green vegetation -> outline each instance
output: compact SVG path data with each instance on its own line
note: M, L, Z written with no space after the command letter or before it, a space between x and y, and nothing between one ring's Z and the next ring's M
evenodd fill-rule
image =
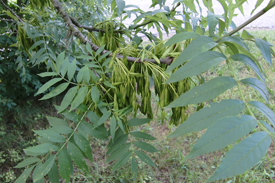
M1 32L0 43L3 48L0 53L0 79L3 90L1 94L1 143L5 149L0 151L1 173L1 181L19 183L29 181L40 182L127 182L272 182L274 175L273 141L275 120L274 91L274 60L275 52L271 49L274 42L274 31L267 32L241 31L242 26L236 28L232 22L235 8L242 10L244 1L240 1L235 4L228 0L219 0L224 9L224 15L216 15L212 8L212 1L205 1L201 4L193 1L175 1L172 7L165 6L165 1L152 1L152 7L160 7L156 10L145 12L136 6L125 6L124 0L102 1L63 1L53 0L1 1ZM268 6L243 24L246 25L275 6L275 1L271 0ZM209 12L206 17L196 13L195 4L207 7ZM162 29L167 33L174 29L177 33L168 40L163 40ZM134 24L129 26L123 24L123 20L131 16L135 17ZM155 27L158 31L159 37L149 32L149 27ZM148 38L149 42L142 42L141 33ZM258 0L255 9L263 2ZM180 19L175 15L182 15Z

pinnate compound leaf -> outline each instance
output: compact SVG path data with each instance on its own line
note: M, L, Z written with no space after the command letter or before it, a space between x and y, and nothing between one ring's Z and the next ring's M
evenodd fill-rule
M155 140L157 139L149 134L143 132L137 131L133 131L129 133L134 136L136 138L140 138L148 140Z
M208 182L215 181L213 180L218 180L244 173L244 172L252 167L257 163L259 162L261 158L265 155L267 150L271 143L271 139L270 135L266 132L260 131L262 132L257 132L249 136L233 147L230 151L226 153L225 157L222 160L219 166L215 172L207 181Z
M50 143L42 143L44 144L40 144L36 146L26 148L25 150L24 148L24 152L28 155L34 156L41 155L45 154L50 151L58 151L59 149L58 147Z
M171 71L185 62L199 54L209 50L213 48L218 44L214 42L214 40L209 37L205 36L201 36L199 37L198 37L188 45L174 62L167 68L167 72Z
M146 151L149 152L157 152L158 150L153 146L145 142L140 141L136 141L134 142L133 143L133 144L141 149Z
M70 105L74 98L77 93L78 90L78 86L76 86L74 87L69 89L69 90L64 97L61 103L61 104L58 109L58 113L62 112L63 111Z
M65 183L69 183L70 181L70 176L72 164L71 160L68 154L67 149L64 148L59 152L58 157L58 163L59 171L60 175L64 182L65 181L67 182Z
M199 131L208 128L219 120L226 117L239 115L238 114L244 109L245 105L241 100L229 99L227 100L222 100L221 102L217 103L213 103L209 106L211 107L206 107L197 112L194 113L171 134L168 137L170 138L175 137L189 133Z
M63 83L59 85L55 88L49 93L43 96L40 100L44 100L54 97L58 95L64 91L66 90L66 89L69 85L69 83Z
M44 84L38 91L35 95L36 95L40 94L44 92L53 85L62 80L62 78L54 78Z
M114 171L120 168L127 163L132 153L132 151L130 151L126 152L127 153L121 155L121 156L118 160L113 167L112 171Z
M171 37L165 44L165 46L169 46L185 40L188 39L196 38L200 36L197 33L193 32L182 32L177 34L176 34Z
M260 70L253 60L248 56L243 54L236 54L230 57L230 58L234 60L235 61L240 61L247 65L249 65L254 71L263 82L265 82L265 78L264 77L260 71Z
M81 152L73 143L69 142L68 142L67 146L68 148L68 152L70 156L72 161L81 169L85 172L88 172L88 168L86 164L85 160L82 153Z
M272 65L271 54L271 49L269 43L261 39L257 38L255 38L255 41L256 45L260 50L266 61L271 65Z
M127 122L128 126L138 126L143 124L148 123L152 120L151 119L143 118L144 119L140 118L134 118L136 119L132 119Z
M226 60L226 57L221 53L214 51L206 51L208 52L204 52L196 56L186 63L175 72L172 75L165 83L170 83L179 81L189 77L195 76L200 74L217 65L223 61Z
M127 143L120 146L120 147L113 152L112 152L110 156L108 157L107 162L108 163L121 157L121 155L126 153L129 149L131 146L131 144L129 143Z
M269 96L269 94L265 84L259 80L255 78L245 78L247 79L242 79L240 82L243 84L249 85L250 86L257 90L266 101L267 102L268 102Z
M93 156L89 141L83 137L83 136L78 133L75 133L74 136L74 140L76 144L81 150L90 161L93 162Z
M15 168L22 168L37 162L41 160L40 159L35 157L31 157L24 159L24 160L14 167Z
M252 101L248 103L257 109L266 116L273 126L274 128L275 126L275 116L274 112L265 105L263 103L256 101Z
M155 165L153 161L148 156L142 152L137 150L134 151L136 155L140 158L140 160L149 165L155 167Z
M51 183L58 183L59 181L59 177L58 168L55 162L54 162L51 169L48 174L49 179Z
M27 179L31 173L35 166L36 165L32 166L29 168L25 169L23 173L18 177L14 183L25 183Z
M40 166L37 170L35 175L34 176L34 182L41 179L42 178L46 175L47 175L51 168L52 168L53 164L55 161L56 155L53 155L55 156L52 156L48 159L47 159L45 163Z
M63 136L56 132L50 129L45 129L47 130L34 130L34 132L40 136L53 142L65 142L65 138Z
M241 118L237 117L232 117L224 118L218 121L207 129L207 130L197 142L194 146L190 153L185 157L185 160L201 155L221 149L234 142L238 140L248 134L256 127L257 123L257 122L253 117L246 115L242 115Z
M73 101L71 105L70 111L71 111L77 108L84 100L87 95L88 91L88 87L83 87L79 89L76 96Z
M236 82L233 78L229 77L217 77L207 82L193 88L185 93L184 93L178 98L166 107L171 108L185 106L191 104L195 104L207 101L212 99L218 96L227 90L235 86Z

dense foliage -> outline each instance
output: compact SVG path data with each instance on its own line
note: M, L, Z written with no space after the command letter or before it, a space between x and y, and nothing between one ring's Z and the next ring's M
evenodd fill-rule
M130 162L133 180L137 180L139 167L142 162L157 168L157 166L147 154L159 151L148 142L156 138L140 130L140 126L150 122L154 117L151 104L152 90L159 98L158 107L162 112L162 120L167 120L165 109L171 108L170 124L179 127L167 137L171 138L201 130L208 129L197 142L185 160L224 148L231 145L230 149L225 155L216 171L207 181L213 181L241 174L252 167L264 157L274 135L275 114L268 106L269 94L265 81L266 75L262 66L249 49L245 41L252 42L261 52L266 61L271 65L274 53L268 40L256 38L247 31L238 32L242 27L236 27L232 20L236 8L242 10L245 0L234 2L230 0L218 0L224 10L223 15L216 15L212 7L212 1L206 0L201 4L197 1L174 1L173 7L168 7L165 0L159 1L152 0L153 11L143 11L138 6L126 5L123 0L84 1L30 0L21 8L22 19L14 12L6 10L7 14L17 22L17 44L13 45L17 48L7 56L2 54L0 58L9 58L13 60L12 70L21 70L20 75L12 75L23 82L37 83L33 88L42 82L31 71L27 72L24 66L30 65L47 70L38 75L47 81L37 90L36 95L44 94L41 100L49 99L64 93L63 101L56 108L65 118L48 117L50 128L43 130L33 130L39 137L39 144L25 149L27 158L16 166L16 168L27 167L16 182L25 182L31 173L34 183L48 179L52 182L59 182L59 178L68 183L76 165L86 175L90 174L87 162L93 161L93 154L89 141L91 137L108 141L107 162L113 165L111 170L115 171ZM202 77L202 73L224 62L229 66L229 75L220 76L207 81ZM242 85L250 86L260 93L267 104L256 101L248 101L240 89ZM232 66L235 62L241 62L257 75L253 78L240 78ZM238 98L214 102L215 98L233 87L240 93ZM267 7L242 25L245 26L275 6L275 1L271 0ZM267 120L263 121L255 117L251 108L255 108L265 115ZM206 18L196 10L195 5L204 6L209 10ZM163 30L168 34L172 30L177 32L169 41L163 40ZM125 25L122 21L129 17L135 17L132 25ZM148 30L152 27L156 28L159 34L157 37ZM10 35L5 38L11 40L7 50L16 42ZM196 112L189 116L188 110L190 106L195 107ZM1 84L5 84L5 90L10 83L1 78ZM136 118L139 111L147 118ZM147 36L148 42L143 41L140 35ZM255 9L263 2L258 0ZM16 87L22 86L16 83Z

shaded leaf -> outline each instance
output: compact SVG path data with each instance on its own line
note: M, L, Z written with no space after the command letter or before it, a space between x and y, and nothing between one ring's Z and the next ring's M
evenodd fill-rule
M69 83L63 83L59 85L55 88L49 93L43 96L40 100L44 100L54 97L58 95L64 91L66 90L69 85Z
M114 139L115 135L116 127L117 126L115 117L113 115L110 121L110 131L112 139Z
M99 101L100 96L100 92L97 87L98 86L94 86L93 88L92 86L91 94L92 100L97 104Z
M72 164L71 160L68 154L67 149L64 148L59 152L58 157L58 163L59 171L60 175L64 182L65 181L67 183L71 182L70 181L70 176Z
M36 95L40 94L44 92L50 87L58 82L62 80L62 78L54 78L44 84L41 88L39 88L38 92L34 95Z
M93 162L93 156L89 141L83 137L83 136L78 133L75 133L74 136L74 140L76 144L81 150L90 161Z
M118 159L118 160L113 167L112 171L114 171L120 168L127 163L131 155L132 151L130 151L126 152L126 153L121 155L120 159Z
M41 78L42 77L55 76L59 74L55 72L54 72L45 72L38 74Z
M249 49L246 44L242 39L243 38L241 38L237 36L227 36L229 37L225 37L220 40L220 42L227 42L232 43L238 45L242 47L248 51L249 51Z
M120 147L111 153L107 160L107 164L108 163L121 157L121 155L126 153L129 149L131 147L131 143L127 143L120 146Z
M42 155L50 151L58 151L59 149L58 147L50 143L44 143L36 146L30 147L29 147L25 149L24 148L24 152L28 155L34 156L38 155Z
M78 89L78 86L76 86L69 89L69 90L64 97L61 103L61 104L58 109L58 113L62 112L63 111L70 105L74 98L77 93Z
M96 124L95 127L95 128L101 125L110 117L111 113L110 111L103 114L103 115Z
M52 156L48 159L47 159L45 163L40 166L37 170L36 174L34 176L34 181L40 180L42 178L46 175L47 175L50 170L52 167L56 157L56 155Z
M88 91L88 87L83 87L79 89L76 96L71 104L70 112L71 111L75 109L83 102L87 95Z
M14 167L15 168L22 168L37 162L41 160L40 159L35 157L31 157L24 159L24 160Z
M210 100L218 96L227 90L235 86L236 82L233 78L229 77L217 77L207 82L193 88L185 93L184 93L178 98L168 105L167 108L171 108L185 106L191 104L195 104Z
M65 138L63 136L56 132L50 129L45 129L47 130L34 130L34 132L40 136L53 142L65 142Z
M130 132L130 134L137 138L140 138L150 140L156 140L156 138L146 133L138 131L134 131Z
M255 42L257 47L259 48L265 59L270 65L272 65L271 54L271 49L269 43L261 39L255 38Z
M85 160L82 153L81 152L73 143L69 142L67 143L68 151L68 152L70 156L72 161L81 169L85 172L88 172L88 168L86 164Z
M31 173L33 169L35 166L36 165L32 166L29 168L25 169L23 173L18 177L14 183L25 183L27 179Z
M74 59L69 65L67 75L68 75L68 79L70 82L73 77L75 73L76 69L76 59Z
M59 175L58 168L55 162L54 162L52 167L48 174L49 179L51 183L58 183L59 181Z
M259 162L261 158L265 155L267 150L271 143L271 139L268 133L266 132L256 132L243 140L239 143L234 146L225 156L222 160L219 166L215 172L206 182L210 182L216 180L222 179L244 173L244 172L252 167L257 163Z

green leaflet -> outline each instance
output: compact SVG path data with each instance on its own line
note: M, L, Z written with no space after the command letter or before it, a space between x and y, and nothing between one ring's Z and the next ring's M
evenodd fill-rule
M97 87L98 86L94 86L93 88L92 86L91 94L92 100L97 104L99 101L100 96L100 92Z
M221 149L243 137L249 133L256 127L257 123L257 122L253 117L246 115L242 115L241 118L237 117L232 117L224 118L218 121L208 128L207 130L201 137L194 146L190 153L185 157L185 160L201 155Z
M41 88L39 88L38 92L34 95L36 95L40 94L44 92L50 87L58 82L62 80L62 78L54 78L44 84Z
M45 129L47 130L34 130L34 132L40 136L53 142L65 142L65 138L63 136L56 132L50 129Z
M74 59L69 65L67 75L68 76L68 80L71 81L76 71L76 59Z
M70 156L72 161L81 169L85 172L88 172L88 166L87 166L84 158L81 152L73 143L69 142L67 144L68 152Z
M136 155L140 158L140 160L147 164L151 166L156 167L154 163L151 159L151 157L150 159L147 155L140 151L136 150L134 151Z
M118 159L118 160L113 167L112 171L114 171L120 168L127 163L132 153L132 151L130 151L126 152L127 153L121 155L120 159Z
M103 114L103 115L95 125L95 127L93 128L95 128L101 125L110 117L111 113L110 111Z
M100 53L101 55L101 53L104 49L105 45L102 46L96 51L95 56L96 58Z
M74 136L74 140L76 144L81 150L90 161L93 162L93 156L89 141L83 137L83 136L78 133L75 133Z
M249 104L256 108L257 109L261 112L266 116L273 126L274 128L275 126L275 116L274 112L265 105L263 103L256 101L252 101L247 104Z
M29 168L24 170L24 172L18 177L14 183L25 183L27 179L31 173L33 169L35 166L36 165L32 166Z
M240 61L250 66L256 73L263 82L265 82L265 79L261 73L258 67L255 63L249 56L242 54L236 54L230 57L231 58L235 61Z
M133 131L129 133L134 136L136 138L140 138L150 140L156 140L156 138L146 133L138 131Z
M128 151L131 146L131 143L127 143L122 145L121 146L111 153L107 160L107 164L108 163L112 161L120 158L122 154L124 154Z
M114 152L115 151L128 140L128 134L124 134L114 140L114 142L112 142L106 154L107 155L108 155Z
M42 77L55 76L59 74L55 72L54 72L45 72L38 74L41 78Z
M153 146L145 142L140 141L136 141L134 142L133 143L133 144L141 149L146 151L149 152L157 152L158 150Z
M84 121L80 124L79 128L84 131L88 134L94 137L102 140L106 140L108 137L108 135L106 129L102 129L106 127L101 127L101 126L97 128L93 128L95 127L91 124Z
M247 79L242 79L240 82L243 84L249 85L250 86L257 90L260 94L266 101L266 102L270 102L268 101L269 99L269 94L265 84L257 79L255 78L245 78Z
M219 120L226 117L233 116L237 115L244 109L245 105L241 100L230 99L228 100L222 100L221 102L217 103L213 103L209 106L211 107L206 107L197 112L194 113L171 134L167 137L171 138L186 134L192 132L199 131L209 127Z
M63 111L70 105L74 98L77 93L78 89L78 86L76 86L69 89L69 90L64 97L61 103L61 104L58 109L58 113L62 112Z
M65 52L63 52L59 54L56 60L56 64L57 72L60 72L61 67L63 62L65 59Z
M35 146L24 149L24 151L26 154L27 155L35 156L40 155L46 154L47 152L52 151L58 151L59 149L58 147L50 143L45 143Z
M212 36L214 35L214 32L219 21L219 20L215 14L209 11L207 17L208 24L209 28L209 35Z
M255 38L255 41L256 45L260 50L266 61L271 65L272 65L271 54L271 49L269 43L261 39Z
M66 148L64 148L59 152L58 157L58 163L59 171L60 175L64 182L65 181L67 182L65 183L69 183L70 181L70 174L72 170L71 171L72 164L71 160L69 156Z
M56 127L63 126L69 127L67 122L65 120L53 117L47 117L47 119L49 123L52 127Z
M112 139L116 138L115 137L116 128L117 124L116 120L114 116L112 116L110 122L110 131Z
M193 88L185 93L184 93L178 98L168 105L167 108L171 108L185 106L191 104L195 104L210 100L218 96L227 90L235 86L236 82L233 78L229 77L217 77L207 82Z
M50 170L52 167L56 157L56 155L52 156L48 159L47 159L45 163L40 166L37 170L35 175L34 176L34 182L41 179L42 178L46 175L47 175Z
M71 111L75 109L83 102L87 95L88 91L88 87L83 87L79 89L76 96L71 104L70 112Z
M266 132L256 132L243 140L239 143L234 146L225 156L222 160L219 166L215 172L207 181L208 182L225 178L244 173L244 172L252 167L257 163L259 162L261 158L265 155L267 150L271 143L271 139L268 133Z
M99 121L100 118L92 111L88 111L87 116L92 123L95 124Z
M226 37L222 38L219 42L224 43L222 42L227 42L232 43L238 45L242 47L246 50L249 51L249 49L246 44L240 37L236 36L229 36L231 37Z
M58 95L64 91L66 90L69 85L69 83L63 83L59 85L55 88L49 93L43 96L40 100L44 100L54 97Z
M198 37L193 41L186 47L175 61L167 68L167 72L171 71L185 62L199 54L209 50L213 48L218 44L214 42L214 40L209 37L205 36L201 36L199 37Z
M148 123L152 120L151 119L143 118L144 119L138 118L134 118L136 119L132 119L127 122L127 125L130 126L138 126L143 124Z
M196 38L200 36L197 33L193 32L182 32L177 34L176 34L171 37L165 44L164 46L169 46L185 40L188 39Z
M261 5L264 0L257 0L257 1L254 8L251 13L252 15L256 9Z
M204 52L196 56L186 63L175 72L172 75L165 83L170 83L179 81L189 77L198 75L207 70L217 65L223 61L226 60L226 57L221 53L213 51L206 51L208 52Z
M58 168L55 162L54 162L51 169L48 174L49 179L51 183L56 183L54 182L58 183L59 181L59 175Z
M138 166L136 161L133 155L132 158L131 167L131 171L133 174L134 180L136 180L138 171Z
M64 59L64 60L61 67L60 72L63 77L65 77L66 73L67 73L68 69L70 63L69 58L68 58Z
M37 162L41 160L40 159L35 157L31 157L24 159L24 160L14 167L15 168L22 168Z

